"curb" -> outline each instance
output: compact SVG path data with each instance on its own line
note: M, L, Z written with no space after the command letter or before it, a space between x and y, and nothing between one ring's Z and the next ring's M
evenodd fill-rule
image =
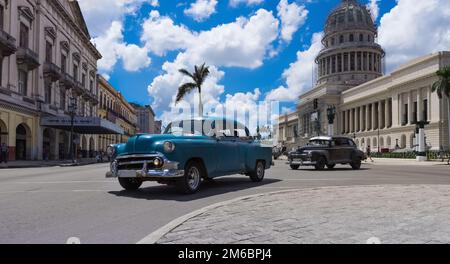
M213 204L194 211L173 220L167 224L153 232L136 243L137 244L156 244L160 239L185 222L212 209L216 209L216 208L228 205L236 202L253 198L261 196L277 194L284 193L295 192L303 189L289 189L287 190L255 194L236 198L226 201Z

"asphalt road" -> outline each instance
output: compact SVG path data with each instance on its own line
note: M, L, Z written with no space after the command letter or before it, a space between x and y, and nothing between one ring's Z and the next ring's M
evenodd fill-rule
M330 186L370 185L389 184L443 184L450 185L449 167L444 165L428 166L409 166L364 164L361 170L355 171L346 166L338 166L335 170L318 172L311 169L292 170L282 161L277 161L275 166L268 170L264 182L257 184L251 182L248 178L239 175L217 179L212 182L204 183L200 192L194 195L187 196L178 194L174 188L146 182L138 192L124 192L117 181L103 178L108 164L92 165L82 167L19 169L0 169L0 243L65 243L69 237L78 237L82 243L135 243L165 224L176 218L208 205L237 197L251 194L289 189Z

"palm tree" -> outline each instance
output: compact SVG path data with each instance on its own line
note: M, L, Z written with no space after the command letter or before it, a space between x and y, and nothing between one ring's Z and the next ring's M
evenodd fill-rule
M448 105L447 109L448 113L448 119L449 139L449 145L450 143L450 65L448 65L436 72L436 74L439 78L439 80L432 84L432 91L437 93L438 97L443 100L444 94L446 98L447 96Z
M192 77L193 82L189 82L182 85L178 88L178 92L176 97L175 104L181 101L186 94L190 93L193 89L198 89L199 95L199 116L202 117L203 115L203 107L201 94L202 86L204 82L209 75L210 74L209 67L204 64L199 67L197 66L194 67L194 72L192 73L185 69L180 69L179 72L186 76Z

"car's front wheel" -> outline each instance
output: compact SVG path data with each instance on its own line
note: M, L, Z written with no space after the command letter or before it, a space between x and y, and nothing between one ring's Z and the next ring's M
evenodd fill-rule
M130 191L138 190L142 184L143 183L142 180L134 178L118 178L120 184L125 190Z
M264 179L265 173L265 166L263 162L261 161L257 161L254 171L250 173L250 179L254 182L260 182Z
M354 158L352 162L350 164L352 168L352 169L357 170L359 170L361 166L361 159L359 157L355 157L357 158Z
M188 163L186 167L184 176L178 181L178 187L179 191L185 194L192 194L197 192L200 188L203 176L203 168L200 163L193 161Z
M300 166L301 165L290 165L291 169L294 170L298 170Z
M324 169L326 165L326 161L324 157L319 157L316 163L315 168L317 170L322 170Z

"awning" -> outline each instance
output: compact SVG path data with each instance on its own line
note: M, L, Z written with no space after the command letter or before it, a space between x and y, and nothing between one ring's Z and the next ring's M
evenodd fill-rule
M79 134L124 134L124 130L117 125L107 120L97 117L75 117L73 131ZM71 117L41 117L41 125L47 127L69 131L71 130Z

